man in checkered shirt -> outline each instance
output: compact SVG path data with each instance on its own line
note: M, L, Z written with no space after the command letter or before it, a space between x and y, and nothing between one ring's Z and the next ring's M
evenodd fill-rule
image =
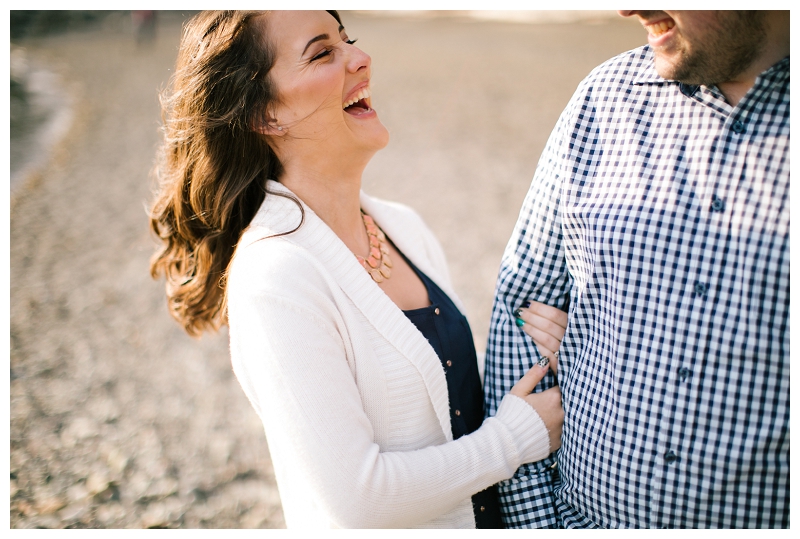
M499 485L505 524L510 527L789 527L789 12L699 12L629 11L647 28L649 45L624 53L598 67L582 82L560 118L543 153L500 268L486 360L485 383L488 415L494 413L501 398L537 359L537 347L515 323L515 310L533 300L566 309L570 320L557 357L557 381L562 391L565 416L561 450L544 461L521 467L513 478ZM556 382L551 375L539 390Z

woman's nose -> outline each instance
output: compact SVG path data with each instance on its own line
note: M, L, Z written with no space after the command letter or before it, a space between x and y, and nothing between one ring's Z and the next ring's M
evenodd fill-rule
M355 73L362 69L369 69L371 62L371 57L360 49L354 45L348 45L349 52L349 56L347 64L348 71Z

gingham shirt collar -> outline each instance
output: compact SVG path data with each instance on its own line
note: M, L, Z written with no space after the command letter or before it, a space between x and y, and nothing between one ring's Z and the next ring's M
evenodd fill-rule
M766 70L758 76L754 86L758 86L759 82L763 80L780 83L784 81L789 75L790 60L788 56ZM643 67L638 75L633 77L631 82L635 85L658 84L663 83L683 85L678 81L663 78L659 75L653 62L648 65ZM694 85L685 85L694 88L699 87Z

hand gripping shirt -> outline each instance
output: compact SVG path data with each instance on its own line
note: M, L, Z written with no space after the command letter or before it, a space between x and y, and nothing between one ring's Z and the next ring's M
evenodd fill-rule
M655 71L652 50L647 46L623 54L598 67L582 82L558 121L542 156L500 268L487 350L485 376L486 414L492 415L502 397L538 358L534 343L514 324L513 312L529 299L568 308L569 322L560 351L557 376L566 412L561 450L542 462L526 465L499 487L505 525L513 527L737 527L789 527L789 361L790 209L789 186L790 82L788 57L766 70L735 108L727 103L716 87L693 86L661 78ZM539 389L555 383L550 376Z

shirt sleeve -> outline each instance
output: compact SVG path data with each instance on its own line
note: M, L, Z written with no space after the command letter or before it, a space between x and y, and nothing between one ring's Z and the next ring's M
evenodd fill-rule
M560 210L563 183L573 169L569 157L572 141L575 110L582 107L577 91L553 130L540 160L511 237L504 252L497 281L485 362L485 395L487 416L494 414L503 397L539 358L535 343L515 323L514 313L526 300L536 301L563 308L567 302L572 282L566 264ZM553 527L557 525L553 491L557 477L554 454L542 461L522 466L511 479L498 485L505 524L509 527ZM534 391L541 391L555 385L555 377L549 373Z

